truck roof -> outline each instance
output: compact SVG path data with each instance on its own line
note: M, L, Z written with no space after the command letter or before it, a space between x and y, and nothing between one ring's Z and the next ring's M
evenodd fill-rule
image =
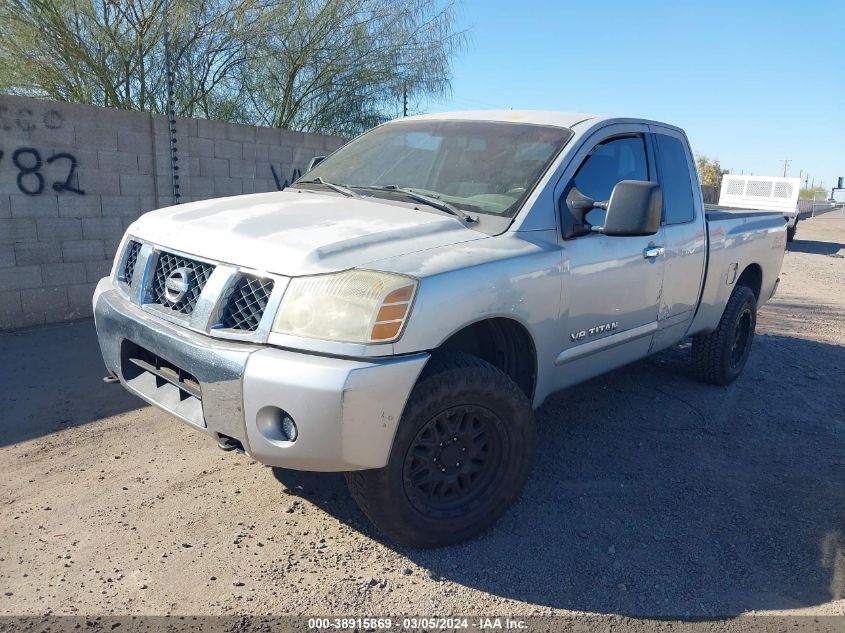
M401 120L469 120L526 123L572 128L582 123L594 124L599 123L620 122L655 124L680 130L675 126L656 121L629 117L621 117L583 113L536 110L520 110L490 109L431 113L411 116Z
M494 110L478 110L443 112L418 115L406 118L418 120L445 120L452 119L511 122L515 122L539 124L570 128L581 122L598 117L592 114L533 110Z

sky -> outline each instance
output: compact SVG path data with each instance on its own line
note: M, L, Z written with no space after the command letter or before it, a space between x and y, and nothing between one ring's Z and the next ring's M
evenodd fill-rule
M675 2L648 0L521 0L464 0L458 5L458 26L469 33L468 48L455 60L452 97L424 108L433 111L499 108L555 110L641 117L676 124L687 131L694 153L720 159L723 169L760 175L783 175L783 159L790 159L787 176L805 176L829 190L838 176L845 176L845 0L802 0Z

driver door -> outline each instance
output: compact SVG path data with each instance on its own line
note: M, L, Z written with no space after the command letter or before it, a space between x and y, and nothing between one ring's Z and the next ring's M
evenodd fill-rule
M657 328L664 262L660 248L663 240L662 229L657 234L648 236L608 236L595 232L562 241L564 269L560 351L556 361L561 387L576 383L648 355ZM657 181L648 132L646 126L626 126L616 125L596 133L579 151L579 155L562 178L558 198L565 232L567 222L583 220L594 226L602 226L605 212L597 208L584 213L584 197L605 203L620 180Z

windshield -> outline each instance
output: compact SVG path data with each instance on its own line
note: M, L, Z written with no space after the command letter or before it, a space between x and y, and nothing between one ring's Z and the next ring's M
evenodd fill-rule
M303 176L301 182L319 179L352 189L361 194L402 200L402 188L435 198L466 211L512 218L536 183L572 134L567 128L515 123L447 120L398 121L378 127L347 144Z

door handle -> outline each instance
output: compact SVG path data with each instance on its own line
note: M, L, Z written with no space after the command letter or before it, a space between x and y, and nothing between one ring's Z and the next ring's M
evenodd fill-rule
M665 248L661 246L650 246L645 248L643 252L643 257L647 259L652 259L661 256L665 253Z

